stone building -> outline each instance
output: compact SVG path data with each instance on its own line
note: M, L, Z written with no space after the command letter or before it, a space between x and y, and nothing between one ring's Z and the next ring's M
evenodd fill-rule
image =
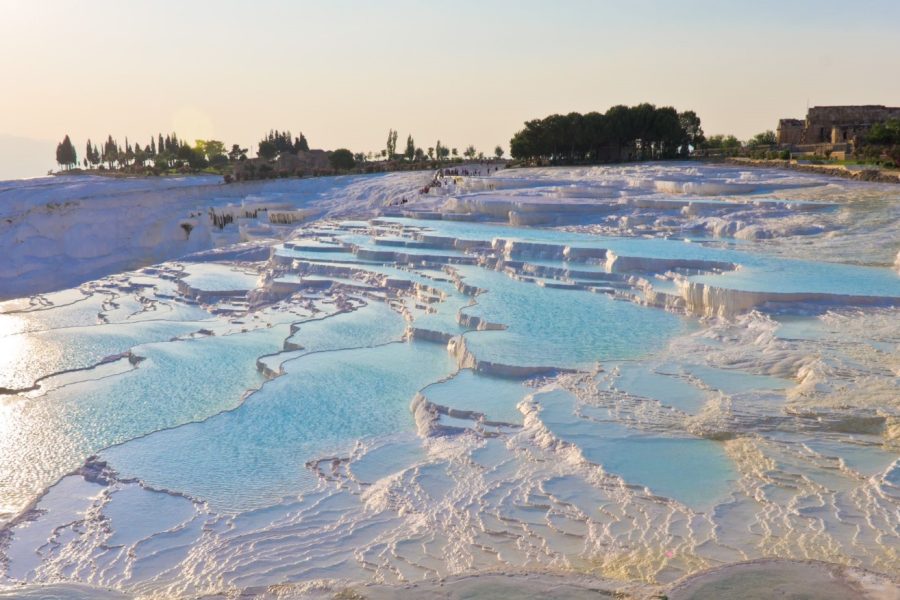
M805 127L805 121L798 119L787 118L785 119L780 119L776 131L776 140L779 145L798 145L803 143Z
M865 105L861 106L818 106L808 109L806 120L792 119L781 119L778 124L776 138L778 145L810 145L829 144L833 145L854 144L864 137L872 125L891 119L900 119L900 107L887 107L879 105Z

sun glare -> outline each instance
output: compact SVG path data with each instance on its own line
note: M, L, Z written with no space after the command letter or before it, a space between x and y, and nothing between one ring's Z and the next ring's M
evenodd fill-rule
M28 352L31 345L29 336L21 333L25 327L26 319L16 315L0 314L0 388L5 387L4 382L17 380L21 374L13 372L21 364L23 357Z
M185 106L176 110L172 117L172 121L173 131L180 133L184 131L185 139L192 143L194 139L209 139L213 137L215 129L211 118L206 114L195 107Z

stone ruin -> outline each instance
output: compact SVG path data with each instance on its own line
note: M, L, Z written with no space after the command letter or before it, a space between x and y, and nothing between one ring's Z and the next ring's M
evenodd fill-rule
M858 106L816 106L809 109L805 120L788 118L779 120L776 138L777 144L784 146L807 146L830 145L832 150L842 150L861 142L873 125L892 119L900 119L900 107L888 107L880 105L862 105Z

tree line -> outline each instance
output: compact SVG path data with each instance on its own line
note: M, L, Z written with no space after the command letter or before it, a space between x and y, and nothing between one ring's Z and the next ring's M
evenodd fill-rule
M452 148L442 144L441 140L437 140L434 146L424 148L417 146L411 134L407 136L405 147L402 153L398 153L397 148L398 131L390 129L388 135L386 144L384 149L380 151L380 156L386 160L414 162L460 160L460 154L457 148ZM484 153L477 151L474 145L467 145L461 156L469 160L483 160L487 158ZM503 147L499 145L494 148L494 155L495 159L501 159L505 153ZM370 152L365 158L372 159L374 154Z
M630 107L622 105L613 106L604 113L600 112L557 114L525 122L524 127L513 136L510 142L510 151L513 158L547 163L601 163L686 157L705 140L700 119L694 111L677 112L673 107L657 107L648 103Z
M298 137L292 139L291 132L287 131L279 132L271 129L267 136L260 140L258 144L258 156L269 160L284 152L296 154L301 151L309 151L310 149L307 140L302 131Z
M134 170L150 167L160 170L187 168L197 170L209 167L219 168L227 166L231 161L246 159L246 150L236 144L227 152L224 143L218 140L196 140L193 145L179 138L175 132L164 136L160 134L151 137L148 144L131 143L127 137L122 145L110 135L99 145L87 139L80 163L86 169L94 168L108 170ZM62 168L71 169L79 166L78 154L68 135L56 147L56 161Z
M222 170L239 161L248 160L247 150L234 143L228 151L224 142L217 140L195 140L193 145L173 134L151 136L147 144L133 143L126 137L123 145L110 135L99 145L88 139L80 157L68 134L56 147L56 162L66 170L81 166L87 169L116 170L134 172L152 170L156 172L175 170ZM457 149L445 146L440 140L426 149L417 147L411 134L407 137L405 151L397 151L398 133L391 128L385 149L379 152L357 153L341 148L329 154L337 154L332 161L335 170L348 170L378 158L393 161L424 164L431 161L458 160L464 157L470 160L485 159L484 153L477 151L474 145L468 145L461 154ZM310 151L308 140L302 132L295 136L288 130L282 131L272 129L258 141L257 157L269 162L284 154L296 154ZM505 151L498 145L494 150L494 157L501 159Z

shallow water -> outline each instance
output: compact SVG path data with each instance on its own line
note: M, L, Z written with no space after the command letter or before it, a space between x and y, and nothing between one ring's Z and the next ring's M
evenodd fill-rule
M527 387L519 380L479 374L469 369L463 369L451 379L425 388L422 393L431 402L457 410L481 413L487 420L518 424L522 424L523 416L517 407L520 401L533 390Z
M677 316L661 311L646 311L631 303L614 300L605 295L577 290L571 291L545 288L514 280L504 274L475 267L460 267L458 270L467 284L488 290L477 297L477 304L461 312L507 327L501 332L476 332L465 335L467 345L481 360L524 366L532 365L565 368L589 368L598 361L630 358L657 347L668 337L685 330L685 325Z
M412 419L408 409L409 399L426 384L453 372L453 364L443 349L428 343L387 343L377 347L308 354L285 364L286 376L270 381L236 410L220 414L201 423L163 431L104 451L101 456L112 463L125 477L139 477L155 487L180 490L221 510L231 512L266 505L288 494L309 490L316 482L304 464L313 458L347 454L357 440L412 429Z
M258 277L256 273L246 271L231 266L212 263L185 263L184 268L185 276L181 279L184 283L197 290L210 291L248 290L256 287Z
M585 458L628 482L646 486L655 493L678 500L697 510L708 510L724 499L738 474L719 443L698 438L652 435L617 424L606 411L595 411L585 408L578 410L575 398L567 392L555 391L536 395L535 400L539 406L540 420L555 437L578 448Z
M607 365L607 369L615 369L614 377L609 382L611 386L626 393L649 398L654 398L666 405L671 406L690 414L696 414L702 408L709 398L709 393L690 382L679 369L672 373L658 371L650 369L639 363L616 363Z

